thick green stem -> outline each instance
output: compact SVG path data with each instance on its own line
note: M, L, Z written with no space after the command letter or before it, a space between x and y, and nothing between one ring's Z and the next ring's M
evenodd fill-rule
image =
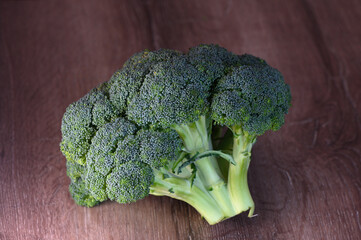
M216 201L226 217L234 216L235 212L233 208L232 203L229 196L226 184L223 178L216 159L213 155L208 157L205 157L198 160L195 163L197 169L197 173L200 179L204 186L209 192ZM208 131L209 127L209 123L206 122L206 117L202 116L199 120L194 123L183 125L173 127L179 134L183 140L186 150L193 155L198 153L202 153L206 151L213 150L212 143L210 138L210 134Z
M226 218L226 217L216 201L203 187L196 179L192 186L190 181L186 179L173 177L171 178L162 178L162 174L156 173L154 182L150 188L150 194L158 196L166 196L170 197L186 202L197 210L206 220L210 224L215 224L221 221Z
M229 164L228 181L228 189L233 206L236 212L238 213L249 210L248 216L251 217L253 214L255 206L249 190L247 178L247 174L250 161L251 153L251 149L253 145L255 138L251 137L251 136L239 134L239 135L234 137L233 150L233 157L236 163L236 165Z

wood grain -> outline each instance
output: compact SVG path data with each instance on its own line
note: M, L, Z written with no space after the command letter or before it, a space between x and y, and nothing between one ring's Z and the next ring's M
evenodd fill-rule
M189 1L115 1L79 1L0 1L0 239L209 239L361 239L361 121L361 29L358 24L361 17L361 2L356 0L338 1L334 0L254 1L223 1L211 0ZM170 48L184 50L200 43L217 43L236 53L250 53L266 59L268 63L280 70L291 87L293 104L284 126L278 133L268 133L260 138L254 148L249 175L250 187L255 200L257 217L249 219L244 214L211 227L187 204L165 197L150 197L129 206L108 202L91 209L76 206L68 193L69 180L65 173L65 160L59 150L61 119L67 105L76 100L97 84L106 80L132 54L143 49Z

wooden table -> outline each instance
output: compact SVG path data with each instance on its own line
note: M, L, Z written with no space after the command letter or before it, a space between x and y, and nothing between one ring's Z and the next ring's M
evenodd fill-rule
M116 1L97 1L73 0L53 1L30 0L26 1L0 1L0 239L234 239L361 239L361 39L361 2L357 0L226 1L207 0L189 1ZM69 180L65 172L65 160L59 150L61 119L66 107L99 83L105 81L134 53L143 49L173 48L184 51L200 43L217 43L238 54L247 52L266 59L268 63L281 71L290 85L293 97L292 107L283 128L277 133L268 133L259 138L254 148L249 174L249 183L255 202L258 216L250 219L244 214L210 227L196 211L184 203L165 197L150 197L130 205L121 205L114 202L106 202L97 207L89 209L75 205L68 192Z

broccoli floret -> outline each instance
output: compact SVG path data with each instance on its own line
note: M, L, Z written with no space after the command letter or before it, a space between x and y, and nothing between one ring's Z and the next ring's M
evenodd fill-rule
M280 72L270 66L262 59L246 54L238 56L217 45L200 45L193 48L186 54L171 50L145 51L135 54L110 79L67 108L62 121L62 135L61 150L67 159L67 174L71 180L69 189L73 198L79 205L91 207L109 199L121 203L131 203L150 195L167 196L187 202L197 210L211 225L249 210L249 216L253 216L254 204L248 187L247 176L252 147L257 137L269 130L278 130L284 123L284 117L290 106L291 97L289 88ZM223 135L223 128L229 130ZM213 135L211 129L218 129Z
M182 141L179 136L176 132L172 130L160 132L160 131L147 130L143 130L138 132L138 140L140 143L140 160L155 169L166 168L170 168L169 164L177 160L181 152L182 148Z
M77 204L83 206L92 207L99 204L99 201L98 201L91 195L86 186L84 182L80 179L79 179L74 182L72 181L69 186L69 191L72 197Z
M127 203L134 202L145 197L149 194L149 188L153 181L153 173L152 168L148 165L138 161L134 162L128 162L117 167L107 177L106 181L107 189L107 193L110 200L114 200L120 203Z
M139 146L138 142L135 138L137 127L126 119L120 117L114 121L105 125L99 129L91 141L91 145L87 155L87 158L85 182L92 195L99 201L104 201L111 197L107 193L112 192L112 196L114 196L114 192L109 190L110 186L107 179L111 176L118 176L117 170L125 169L120 166L130 163L128 162L140 162L139 157ZM112 197L111 199L116 199Z
M212 104L212 117L217 123L228 126L238 126L251 135L259 136L268 130L277 130L284 124L284 114L287 113L290 103L290 97L288 85L285 84L282 76L279 71L268 66L242 66L237 68L230 74L221 79L216 86Z
M143 82L145 77L150 71L153 65L159 62L166 61L171 59L176 56L180 55L181 53L176 51L170 50L160 49L160 50L153 52L146 50L142 52L138 53L133 56L124 64L123 68L114 73L110 80L111 86L109 92L110 99L114 106L122 113L124 113L127 107L129 101L139 90Z
M100 203L96 200L89 191L86 185L83 180L83 179L85 175L84 174L86 171L86 167L77 163L78 162L70 161L68 160L66 164L67 166L67 173L68 177L72 180L69 186L69 191L72 197L76 203L82 206L92 207Z
M67 169L67 176L72 180L70 181L76 182L79 178L83 178L84 177L84 173L86 169L85 166L79 164L73 161L69 161L69 159L66 163Z
M94 89L82 98L69 106L66 111L63 117L61 129L62 135L61 150L67 159L73 161L85 166L86 160L85 156L90 146L90 142L99 127L117 118L119 112L110 102L106 95L107 83L105 83Z
M185 56L179 56L170 60L158 63L153 65L149 73L145 76L144 81L138 92L130 101L127 113L129 119L134 121L141 126L149 126L155 128L167 128L174 125L196 121L201 114L205 114L208 108L208 103L207 99L209 95L209 89L212 83L201 73L190 64Z
M188 54L190 63L196 67L198 71L205 73L209 79L213 81L223 76L233 67L241 64L241 61L238 56L217 45L209 45L203 44L196 47L190 49Z
M119 118L112 122L107 124L100 128L95 135L92 140L90 148L87 155L87 168L91 167L103 175L107 175L116 163L120 164L120 158L116 154L117 149L118 151L117 145L125 138L129 135L136 133L137 128L136 126L123 118Z
M285 84L283 77L280 72L266 64L263 60L247 55L243 55L243 63L247 64L236 68L231 73L220 80L215 88L215 92L212 103L212 119L217 123L228 127L233 133L233 158L236 162L236 165L230 165L228 173L228 188L233 204L237 211L244 211L250 208L251 210L249 214L252 215L254 210L254 204L248 189L247 178L247 173L250 161L251 150L257 136L264 134L268 130L278 130L284 123L284 116L287 112L290 105L291 97L288 85ZM243 199L243 201L237 201L237 199Z

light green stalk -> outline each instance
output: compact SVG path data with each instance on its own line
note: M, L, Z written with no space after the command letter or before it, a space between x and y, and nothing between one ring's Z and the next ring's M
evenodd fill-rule
M214 156L210 156L199 159L195 163L197 170L197 176L203 184L206 189L215 200L223 212L225 217L230 217L235 215L235 213L228 193L227 186L224 180L215 157ZM188 152L192 155L199 154L213 150L212 143L210 137L210 127L206 120L206 116L201 116L199 120L194 123L174 126L174 128L179 134L183 140L187 152Z
M240 128L233 128L234 135L233 146L233 157L236 165L229 164L228 179L228 189L231 201L236 212L239 213L249 210L249 217L253 216L255 206L251 195L249 190L247 178L247 174L250 162L251 152L252 147L255 141L255 137L243 132Z
M150 189L150 194L158 196L166 196L170 197L186 202L197 210L206 220L210 224L215 224L221 221L226 218L223 211L219 206L217 202L207 190L202 185L199 180L195 179L193 183L189 180L182 178L178 178L173 176L169 178L163 178L164 175L159 172L155 172L155 180Z

